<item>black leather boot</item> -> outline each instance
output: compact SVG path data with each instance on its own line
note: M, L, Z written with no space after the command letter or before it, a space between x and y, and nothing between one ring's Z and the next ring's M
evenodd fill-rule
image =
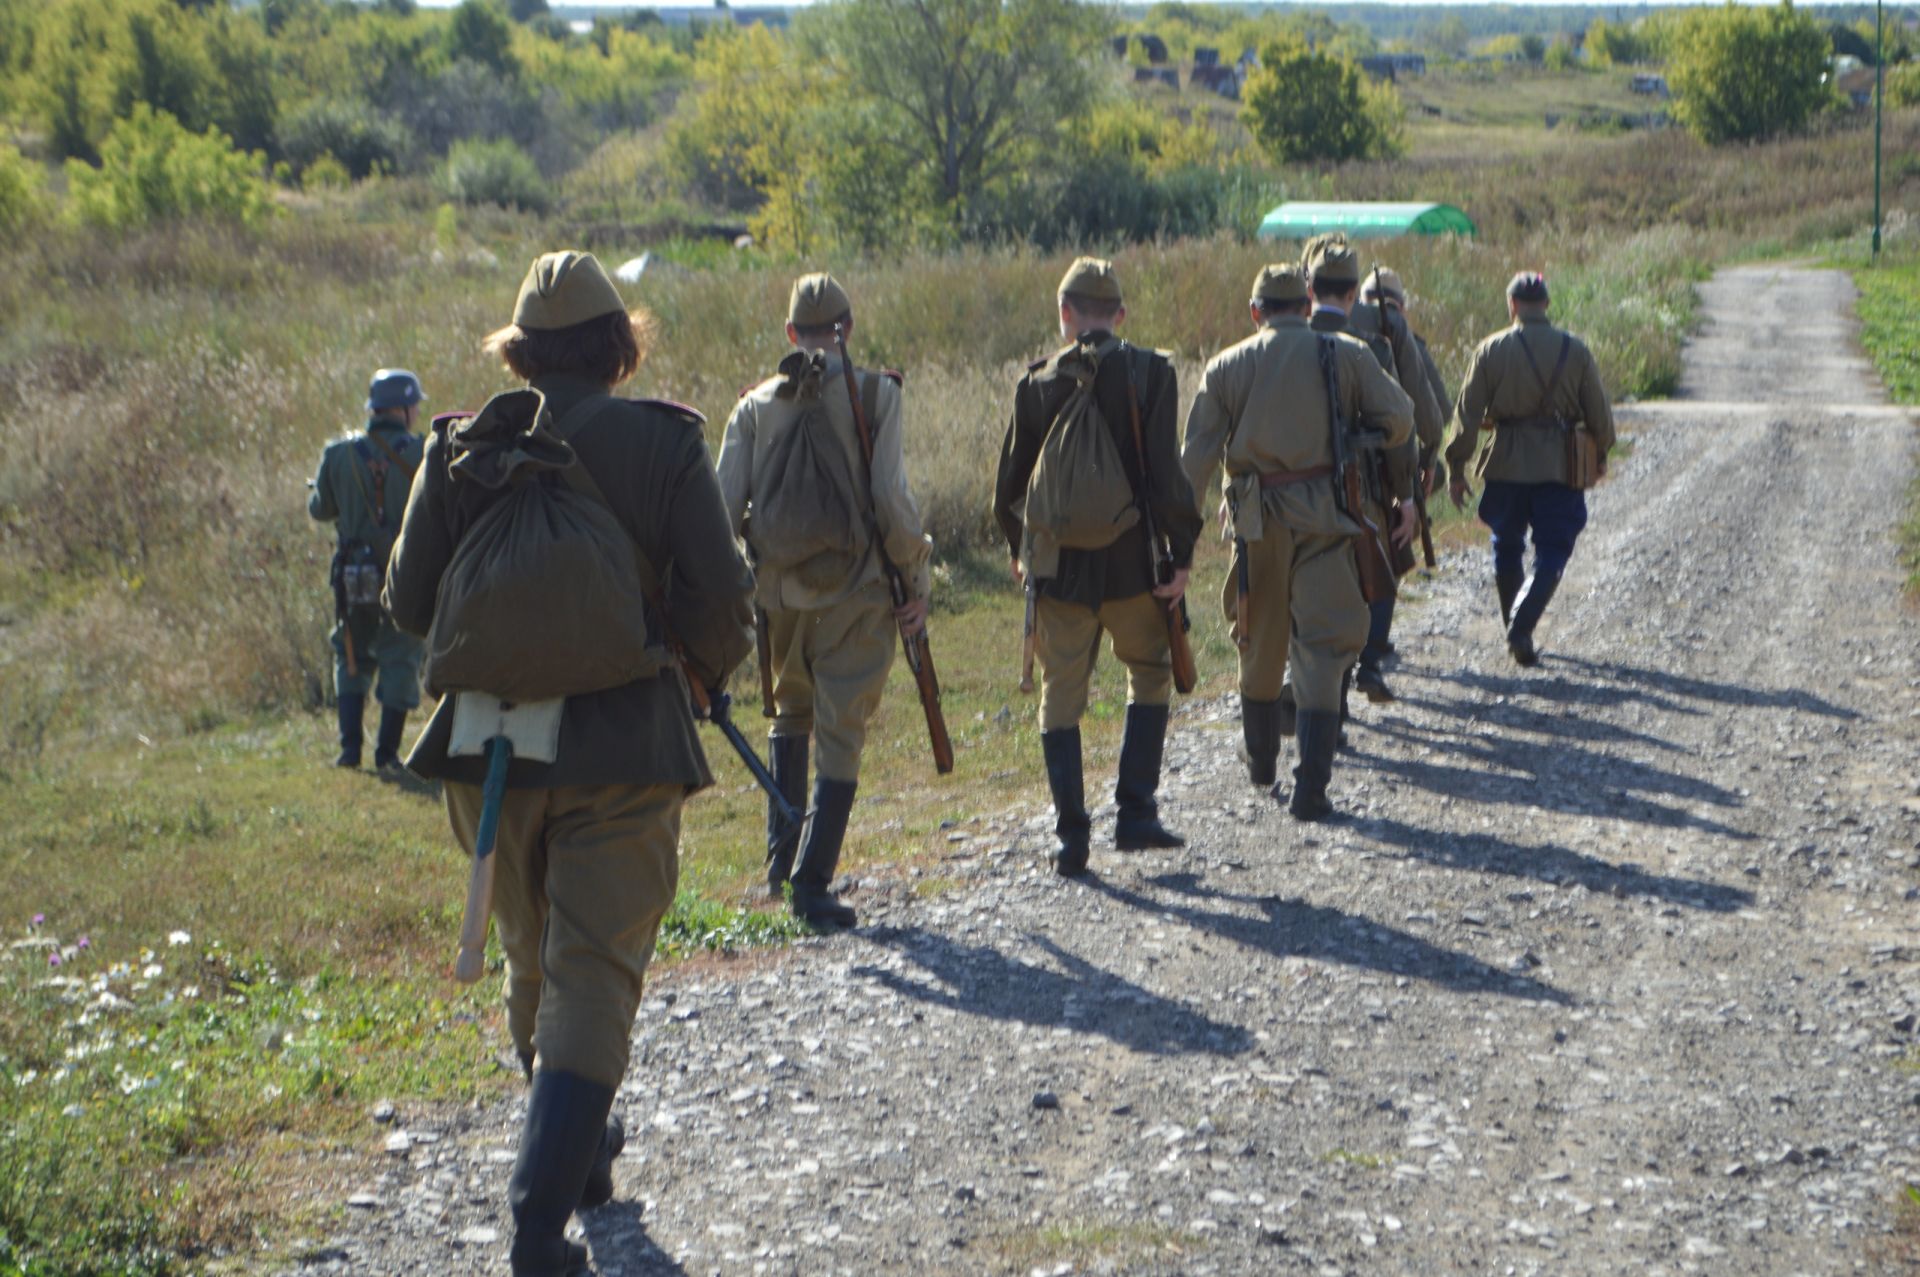
M1496 571L1496 587L1499 598L1503 628L1510 626L1514 603L1523 587L1525 576L1523 572L1508 573Z
M361 765L363 741L364 694L339 696L337 707L338 731L341 749L334 765L344 768L357 768Z
M1370 604L1370 625L1368 638L1359 660L1354 686L1372 703L1390 703L1396 698L1384 679L1381 666L1387 654L1395 601L1391 598Z
M375 768L383 769L400 766L400 749L408 714L408 710L383 707L376 741Z
M1288 810L1299 821L1322 821L1334 812L1327 795L1339 727L1337 714L1325 711L1300 710L1296 736L1300 761L1294 770L1295 787Z
M1338 715L1337 747L1343 750L1348 749L1350 745L1345 725L1350 721L1350 696L1354 680L1354 669L1350 667L1343 673L1340 694L1340 709ZM1299 736L1298 716L1296 716L1295 737Z
M624 1149L625 1140L624 1125L619 1116L610 1114L605 1123L599 1147L584 1184L578 1206L580 1210L592 1209L604 1205L612 1199L614 1193L613 1174L613 1163Z
M1556 576L1543 578L1536 572L1515 606L1508 634L1509 651L1516 663L1524 667L1532 667L1538 664L1538 655L1533 642L1533 631L1556 591L1560 578Z
M1041 739L1047 775L1056 813L1055 833L1059 842L1051 858L1056 873L1064 877L1074 877L1086 871L1090 850L1090 818L1085 808L1080 731L1075 727L1042 733Z
M804 813L808 788L809 737L804 735L776 736L769 738L772 777L782 794L795 811ZM773 850L767 865L767 882L770 893L778 898L789 878L800 844L802 829L798 827L787 830L781 839L782 825L777 809L769 798L767 827L769 843Z
M1156 795L1161 775L1165 738L1171 709L1165 705L1130 704L1126 711L1123 740L1118 762L1115 793L1118 810L1115 833L1115 849L1123 851L1177 848L1186 845L1183 837L1165 827L1159 819Z
M589 1272L586 1249L565 1238L566 1223L579 1204L603 1142L615 1089L564 1071L541 1069L534 1074L520 1146L507 1193L516 1230L510 1252L512 1277L582 1277Z
M1282 739L1292 737L1296 729L1297 702L1290 682L1285 682L1282 687L1279 697L1275 703L1279 717L1276 722Z
M837 867L857 786L855 781L839 781L822 776L816 781L812 814L791 880L791 908L794 915L818 928L848 928L857 924L855 911L837 900L829 891Z
M1251 783L1260 787L1270 787L1276 782L1279 749L1283 734L1281 730L1281 703L1278 699L1271 701L1250 700L1243 696L1241 701L1244 751Z

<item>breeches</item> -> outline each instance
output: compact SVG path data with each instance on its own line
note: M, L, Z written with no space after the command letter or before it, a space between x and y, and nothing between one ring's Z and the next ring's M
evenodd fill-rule
M593 786L508 790L497 834L493 914L506 958L505 996L509 1029L516 1051L537 1054L540 1067L567 1071L616 1087L626 1071L631 1033L660 926L677 892L679 826L685 788L679 785ZM482 788L448 781L444 787L452 828L470 857L482 806Z
M1131 597L1104 602L1097 610L1040 595L1035 608L1035 657L1041 671L1040 719L1043 732L1076 727L1085 711L1102 631L1110 633L1113 653L1127 668L1129 704L1169 705L1172 688L1171 654L1162 606L1149 591Z
M1245 554L1249 577L1249 634L1235 638L1246 643L1240 654L1240 689L1243 699L1263 701L1278 699L1290 666L1295 700L1301 709L1338 711L1342 676L1366 643L1371 615L1361 593L1349 537L1301 534L1274 520L1268 520L1262 539L1238 545L1223 597L1227 618L1234 621L1239 590L1240 555Z
M401 631L383 614L376 630L370 651L355 651L357 673L349 674L346 659L344 625L337 622L330 637L335 656L335 684L337 696L365 696L371 687L378 702L384 707L411 711L419 706L421 669L424 657L424 642Z
M1488 480L1478 509L1480 519L1490 528L1496 572L1516 576L1524 573L1526 537L1531 528L1534 552L1534 573L1555 580L1564 573L1577 539L1587 522L1588 512L1584 491L1555 482L1525 483Z
M768 609L767 618L776 713L773 736L814 736L818 776L841 781L857 781L868 722L880 704L898 641L889 598L883 586L874 585L831 607L814 610Z

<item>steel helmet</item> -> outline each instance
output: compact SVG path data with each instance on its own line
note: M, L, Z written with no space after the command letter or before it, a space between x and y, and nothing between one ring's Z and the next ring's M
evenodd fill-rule
M366 405L367 411L376 412L411 406L424 401L426 397L417 376L409 370L383 368L376 371L371 378Z

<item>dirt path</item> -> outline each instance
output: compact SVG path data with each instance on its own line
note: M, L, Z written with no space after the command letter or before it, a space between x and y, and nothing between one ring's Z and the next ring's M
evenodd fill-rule
M1242 780L1232 703L1187 705L1170 751L1170 819L1193 840L1186 853L1121 857L1095 844L1096 877L1069 885L1043 872L1044 813L1014 812L958 826L940 878L864 887L860 934L807 944L754 969L665 976L643 1014L622 1109L635 1136L619 1166L620 1200L584 1221L602 1273L1820 1273L1898 1270L1894 1195L1920 1176L1920 904L1920 639L1899 599L1889 533L1914 461L1912 424L1886 407L1852 344L1851 285L1836 273L1754 268L1717 277L1678 402L1622 414L1636 446L1593 502L1593 520L1541 635L1544 666L1520 672L1505 657L1484 553L1455 556L1402 619L1396 705L1363 706L1334 783L1345 822L1303 829ZM437 1138L366 1172L368 1196L285 1272L505 1273L504 1189L518 1115L509 1107L435 1125Z

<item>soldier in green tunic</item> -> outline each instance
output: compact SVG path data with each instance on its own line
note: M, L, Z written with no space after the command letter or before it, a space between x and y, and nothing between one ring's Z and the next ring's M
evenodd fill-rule
M1493 443L1478 466L1485 483L1478 514L1491 530L1496 583L1511 656L1522 667L1538 663L1533 633L1560 581L1588 514L1584 490L1569 484L1569 438L1572 431L1586 431L1597 454L1598 474L1604 476L1607 455L1615 440L1615 426L1596 360L1583 341L1551 324L1547 280L1535 272L1516 274L1507 290L1511 326L1485 339L1474 353L1454 414L1458 433L1447 450L1453 504L1463 506L1467 493L1467 466L1475 454L1483 426L1493 427ZM1530 579L1524 570L1528 531L1532 531L1534 566Z
M331 570L337 623L332 633L340 746L337 766L357 769L362 759L364 709L369 689L382 707L374 761L382 771L399 767L401 742L407 716L419 704L422 641L397 629L378 602L384 573L423 450L422 437L412 432L424 395L418 377L403 369L380 369L371 378L366 405L368 420L364 430L328 445L310 487L308 510L316 521L334 523L338 543Z
M1216 356L1207 367L1187 422L1182 465L1195 493L1207 492L1222 461L1237 550L1224 597L1240 651L1240 689L1244 742L1251 780L1281 798L1276 763L1285 726L1281 699L1282 679L1290 669L1298 707L1294 728L1299 758L1289 810L1298 820L1321 820L1333 812L1327 793L1338 736L1343 677L1365 642L1369 621L1352 546L1360 529L1339 507L1329 403L1337 401L1345 425L1380 430L1387 448L1400 449L1412 435L1412 402L1357 339L1345 334L1318 334L1308 326L1308 282L1294 266L1269 266L1255 279L1249 308L1255 334ZM1329 392L1320 343L1330 341L1335 384Z

